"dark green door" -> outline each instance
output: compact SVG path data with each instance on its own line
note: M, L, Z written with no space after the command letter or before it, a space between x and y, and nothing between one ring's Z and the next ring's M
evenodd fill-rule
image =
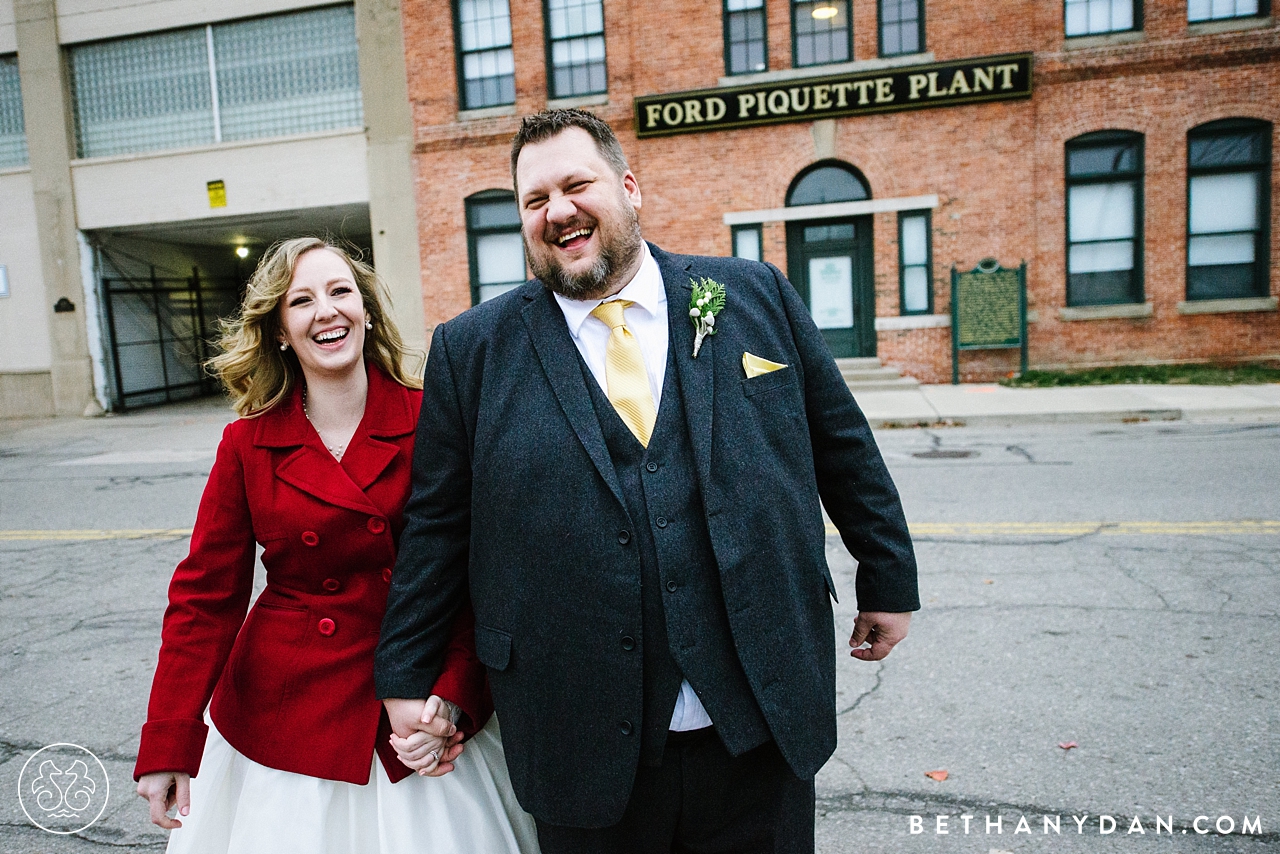
M788 274L801 296L805 300L835 357L876 356L876 343L871 230L871 216L844 220L792 222L788 224Z

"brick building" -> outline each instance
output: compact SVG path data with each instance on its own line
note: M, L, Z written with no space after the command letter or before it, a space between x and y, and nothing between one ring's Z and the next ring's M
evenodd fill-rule
M951 375L951 267L967 272L985 257L1026 268L1029 359L1032 368L1123 363L1280 358L1272 129L1280 113L1280 36L1266 0L951 0L722 0L720 6L668 0L406 0L402 6L414 140L423 296L428 326L445 320L525 278L507 156L519 116L551 106L583 106L611 122L643 190L645 237L674 252L757 256L782 268L806 298L837 356L874 356L924 381L945 382ZM1018 350L970 350L960 354L964 380L990 380L1018 367Z

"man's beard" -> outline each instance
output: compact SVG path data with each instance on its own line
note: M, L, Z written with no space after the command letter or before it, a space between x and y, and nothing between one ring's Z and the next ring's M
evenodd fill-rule
M617 232L604 228L602 222L597 222L595 229L601 244L600 254L587 270L576 274L567 273L552 256L527 251L531 270L547 289L573 300L587 300L606 296L615 284L615 277L632 265L640 253L642 240L637 212L628 204L618 206L623 218L620 228Z

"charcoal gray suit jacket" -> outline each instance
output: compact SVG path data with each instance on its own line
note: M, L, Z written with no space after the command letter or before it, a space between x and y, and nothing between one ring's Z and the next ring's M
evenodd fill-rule
M654 520L630 519L586 384L588 377L554 298L536 279L438 326L433 333L415 449L413 485L375 665L379 697L426 697L438 674L453 615L469 593L476 615L476 653L488 669L514 789L523 807L549 824L606 827L622 818L639 759L643 678L640 650L619 642L641 619L640 563L631 531ZM835 749L835 641L830 598L837 594L827 567L821 501L859 565L855 587L860 610L901 612L918 609L915 560L899 498L869 430L803 301L775 267L739 259L673 255L650 245L667 290L670 340L697 470L697 481L734 641L744 670L778 747L798 777L811 778ZM692 356L694 330L688 314L692 280L703 276L724 284L727 302L696 360ZM744 351L787 366L759 377L744 376Z

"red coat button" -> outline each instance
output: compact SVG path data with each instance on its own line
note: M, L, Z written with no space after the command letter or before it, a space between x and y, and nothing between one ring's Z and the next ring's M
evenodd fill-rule
M386 529L386 521L377 517L369 518L367 525L368 530L375 535L381 535Z
M332 578L327 578L322 583L323 589L329 592L336 592L341 586L339 580Z
M392 579L392 570L389 568L384 568L382 571L382 577L385 582L389 584Z
M318 545L319 541L319 535L312 531L304 531L301 536L302 541L305 545L313 547Z
M330 636L334 634L336 630L336 625L332 619L324 618L318 622L318 631L325 636Z

